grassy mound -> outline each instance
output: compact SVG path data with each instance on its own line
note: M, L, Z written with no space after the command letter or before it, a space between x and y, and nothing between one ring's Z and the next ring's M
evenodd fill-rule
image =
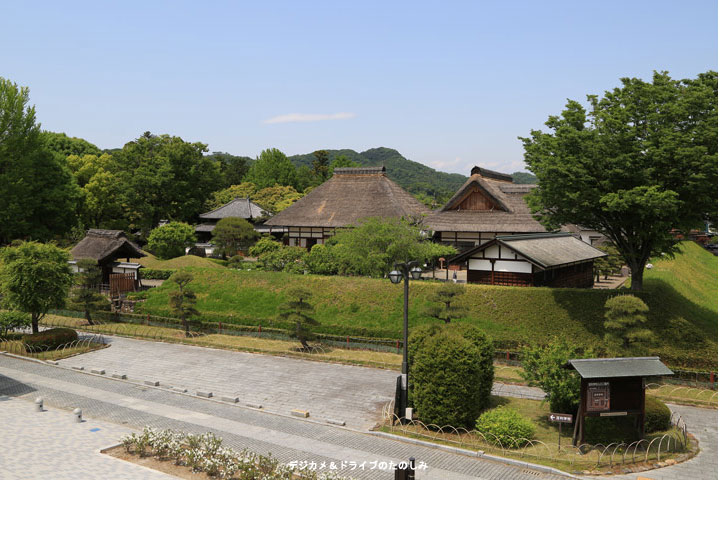
M192 255L187 255L167 260L162 260L147 252L147 256L139 259L131 259L131 262L138 263L149 269L173 270L185 268L213 268L222 267L222 264L217 259L205 258Z
M198 297L197 307L205 320L278 327L282 325L277 319L278 306L286 300L286 290L299 285L312 293L316 313L314 318L320 322L319 332L397 338L402 336L403 288L384 279L352 278L333 276L296 275L283 273L226 269L211 260L187 256L162 263L177 265L180 259L203 261L204 267L190 267L195 276L192 286ZM658 261L654 269L646 271L646 290L640 295L650 308L648 326L658 337L657 343L648 349L648 354L657 354L670 365L695 369L717 369L717 272L715 256L690 243L674 260ZM500 347L514 347L524 344L546 343L557 334L602 353L604 303L610 296L628 291L505 287L467 285L464 300L470 309L470 315L463 320L486 331ZM430 303L429 297L439 283L418 281L410 286L410 327L433 321L422 313ZM167 283L148 292L146 301L136 307L139 312L170 317L168 296L174 285Z

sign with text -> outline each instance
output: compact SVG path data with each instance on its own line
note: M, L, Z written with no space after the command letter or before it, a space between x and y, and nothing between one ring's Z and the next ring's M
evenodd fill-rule
M550 422L565 423L573 423L573 415L568 414L556 413L550 413L549 418L548 416Z
M610 382L590 382L587 386L587 401L586 403L587 411L606 411L610 409Z

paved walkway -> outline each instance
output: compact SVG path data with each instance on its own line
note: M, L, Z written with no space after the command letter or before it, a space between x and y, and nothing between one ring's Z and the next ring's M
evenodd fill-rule
M98 450L118 443L120 438L131 432L127 428L94 419L77 424L71 412L51 408L42 412L36 412L34 402L0 395L0 479L166 479L174 478L159 472L102 454Z
M342 475L362 479L392 479L392 472L388 469L370 468L372 463L398 462L412 457L427 464L427 470L418 471L417 479L563 479L568 477L499 462L490 459L467 456L339 427L269 413L172 392L166 390L123 382L38 363L0 355L0 394L23 397L28 407L37 396L43 396L49 406L70 409L81 407L86 418L101 419L137 430L146 425L197 433L212 431L222 438L228 446L238 449L247 448L258 453L269 454L283 462L300 461L334 463L340 468L342 462L368 463L364 469L344 470Z
M60 361L60 365L67 367L82 366L87 371L104 370L106 375L121 374L136 382L158 381L162 387L185 389L194 396L197 391L212 392L215 397L237 397L240 404L257 404L270 411L288 415L293 408L308 411L312 419L344 421L349 428L368 429L380 422L382 410L394 397L397 372L372 368L334 364L260 354L238 352L185 345L147 341L109 336L110 347ZM499 395L542 399L544 394L538 389L497 383L494 390Z
M674 480L718 480L718 415L716 409L706 409L680 405L668 404L671 410L680 414L688 425L688 429L698 440L700 451L696 457L688 461L672 466L619 477L620 478L635 479L639 477L655 479Z

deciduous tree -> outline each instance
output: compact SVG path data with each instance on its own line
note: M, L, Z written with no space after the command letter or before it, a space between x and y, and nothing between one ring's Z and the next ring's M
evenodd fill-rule
M196 241L193 227L185 223L175 222L171 222L153 229L149 236L147 246L148 250L161 259L170 259L184 255L186 247Z
M224 257L232 257L236 255L241 251L247 251L250 246L259 238L259 234L255 231L253 225L244 219L235 217L230 217L219 220L212 233L212 241L217 246L219 254Z
M641 291L645 265L650 257L673 249L672 228L684 230L700 225L707 218L717 220L717 72L706 72L694 79L674 80L665 72L656 72L651 83L635 78L622 78L622 87L606 92L603 98L589 94L590 109L586 110L579 102L569 100L565 109L559 116L551 116L546 123L551 132L531 131L530 137L522 138L525 150L525 161L538 179L538 188L528 196L528 202L546 227L557 228L566 223L582 225L605 234L617 248L632 271L632 290Z
M0 287L3 303L8 307L30 314L33 333L38 333L40 320L50 310L64 307L70 286L73 280L72 272L68 264L69 256L68 252L53 245L33 242L24 242L16 246L4 248L0 253Z

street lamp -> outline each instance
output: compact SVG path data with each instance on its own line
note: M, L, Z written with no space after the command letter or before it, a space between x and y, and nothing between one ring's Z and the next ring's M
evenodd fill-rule
M399 385L399 395L396 395L396 404L399 397L399 410L402 424L406 422L406 411L408 403L408 376L409 372L408 359L408 314L409 280L411 279L416 280L420 278L422 273L422 269L418 267L416 260L403 263L395 263L395 269L389 273L389 279L393 284L397 284L404 280L404 315L403 338L403 354L401 382Z

